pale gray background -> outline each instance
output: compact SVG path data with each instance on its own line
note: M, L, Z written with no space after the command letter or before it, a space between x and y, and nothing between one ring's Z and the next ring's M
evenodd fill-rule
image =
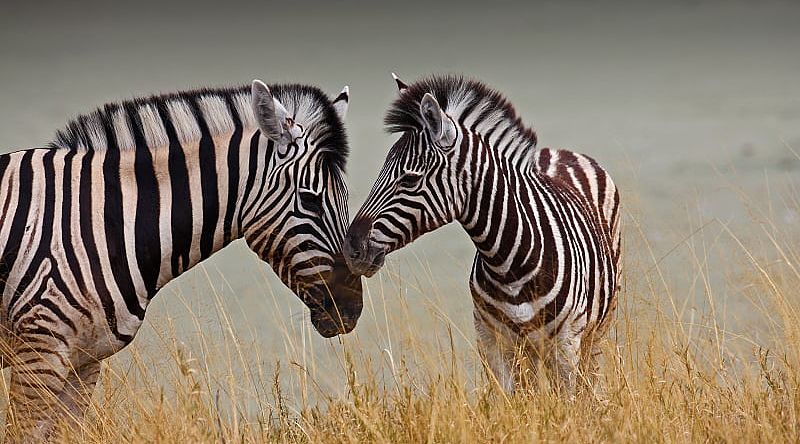
M570 147L592 155L608 168L622 188L629 229L638 219L657 256L665 254L692 230L713 218L744 225L747 211L729 189L738 185L755 196L780 195L791 178L800 176L800 162L788 147L800 150L800 7L791 1L647 2L496 2L396 1L384 7L332 1L236 4L222 1L212 4L189 2L24 3L0 5L0 147L6 151L42 145L71 117L110 100L187 88L245 83L256 77L269 82L300 82L316 84L332 95L350 84L352 96L348 124L352 154L348 166L353 211L365 197L392 139L381 130L382 114L396 92L388 74L393 70L407 81L431 72L465 73L483 80L508 95L526 121L536 128L542 146ZM218 309L228 312L233 330L244 336L245 347L258 353L233 367L273 366L274 359L289 356L317 357L326 374L327 357L338 350L337 341L326 341L309 332L302 306L253 255L237 245L214 257L204 270L194 270L163 291L150 310L148 318L167 343L173 335L201 354L197 332L222 343L228 328ZM447 227L390 258L388 270L368 282L369 300L357 334L367 354L383 357L393 345L390 331L400 327L391 316L408 308L412 319L428 319L422 313L432 309L463 331L461 345L471 342L471 306L466 284L473 248L458 227ZM713 254L709 268L720 279L726 267L724 248ZM800 223L797 213L776 207L774 219L791 226ZM161 340L149 329L135 341L144 351ZM733 297L728 299L723 298L732 317L750 310Z

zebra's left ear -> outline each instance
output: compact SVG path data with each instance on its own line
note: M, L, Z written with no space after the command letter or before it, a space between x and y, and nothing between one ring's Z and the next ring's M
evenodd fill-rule
M332 104L336 112L341 120L344 121L346 117L347 112L349 103L349 86L345 86L338 96L333 100Z
M393 72L391 74L393 79L395 82L398 89L398 93L402 93L406 91L408 89L408 85L403 81Z
M268 86L259 80L253 80L251 90L251 103L256 121L260 129L265 136L277 142L283 139L290 140L291 137L289 133L293 124L288 112L285 108L278 100L274 98Z
M456 130L455 125L451 118L443 111L435 97L431 93L426 93L420 103L420 113L435 142L442 148L452 148L455 143L456 137Z

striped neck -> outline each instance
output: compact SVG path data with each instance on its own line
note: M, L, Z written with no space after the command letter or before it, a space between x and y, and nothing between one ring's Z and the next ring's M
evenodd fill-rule
M472 164L481 166L472 171L461 181L465 207L459 221L473 241L484 265L495 275L507 280L515 280L529 273L530 255L540 251L540 234L529 228L538 226L531 208L541 206L542 185L531 171L532 165L527 156L535 150L534 141L511 133L509 129L498 126L499 131L489 131L486 136L474 136L467 155ZM531 249L514 248L521 244L532 245ZM526 256L516 257L512 251ZM520 157L519 153L525 153L525 157ZM511 275L513 269L517 276Z
M262 197L256 192L269 177L266 148L268 144L260 143L260 133L252 127L244 127L241 122L247 120L235 115L233 132L212 134L203 122L199 122L200 138L194 142L181 142L170 128L169 122L165 125L169 141L167 147L137 147L135 151L121 152L123 156L134 157L133 165L140 193L153 189L158 189L158 209L151 205L140 211L157 211L160 256L151 260L159 263L158 284L147 289L150 297L162 286L243 235L252 213L252 203ZM140 213L137 205L137 235L148 237L146 214ZM141 215L142 225L138 226Z
M57 134L51 148L79 153L94 161L94 168L101 167L109 182L119 181L119 186L104 191L117 206L125 206L126 229L116 241L121 245L131 245L144 282L137 295L151 297L165 284L236 239L245 237L249 246L278 273L282 281L294 289L294 276L323 270L331 260L327 247L335 246L336 231L343 231L346 206L341 204L341 195L346 201L346 189L341 182L328 180L329 176L338 179L343 171L348 148L339 110L320 89L305 85L289 84L269 86L272 98L301 130L301 136L278 147L258 129L250 89L245 87L195 90L107 104L92 113L76 118ZM317 222L318 212L331 217L322 226ZM300 195L306 196L300 210L298 204ZM337 199L323 194L330 189ZM322 203L327 206L323 212L318 208Z

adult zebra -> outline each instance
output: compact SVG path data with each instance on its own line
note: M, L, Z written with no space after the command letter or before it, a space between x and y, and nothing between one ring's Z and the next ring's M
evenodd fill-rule
M400 248L423 234L457 219L471 237L477 249L470 281L479 349L504 390L513 390L519 378L517 354L521 349L533 360L546 357L569 392L573 392L581 354L593 353L592 346L613 311L617 287L620 237L617 189L606 172L592 158L564 150L536 149L536 133L522 124L511 104L499 93L476 81L450 76L431 76L408 86L395 77L400 91L385 119L389 131L402 134L390 150L370 194L350 225L344 246L344 256L353 273L371 276L382 266L386 254Z
M0 309L5 353L3 365L12 367L10 393L12 408L21 436L36 439L48 434L63 404L75 419L81 418L97 380L101 360L127 346L141 326L149 302L165 284L236 239L242 238L310 308L312 324L326 338L353 329L362 307L360 278L349 273L339 252L347 224L347 190L343 177L348 148L343 122L350 96L347 87L333 102L317 88L303 85L267 85L257 80L249 87L198 90L110 104L72 121L47 148L24 150L0 156L0 286L4 295Z

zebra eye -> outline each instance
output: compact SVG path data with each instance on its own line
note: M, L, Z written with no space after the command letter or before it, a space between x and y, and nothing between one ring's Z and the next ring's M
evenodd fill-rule
M322 213L322 195L312 191L304 190L300 190L299 195L302 207L309 212L319 215Z
M414 172L408 172L401 175L398 179L397 183L401 188L411 189L416 188L419 184L423 176L421 174Z

